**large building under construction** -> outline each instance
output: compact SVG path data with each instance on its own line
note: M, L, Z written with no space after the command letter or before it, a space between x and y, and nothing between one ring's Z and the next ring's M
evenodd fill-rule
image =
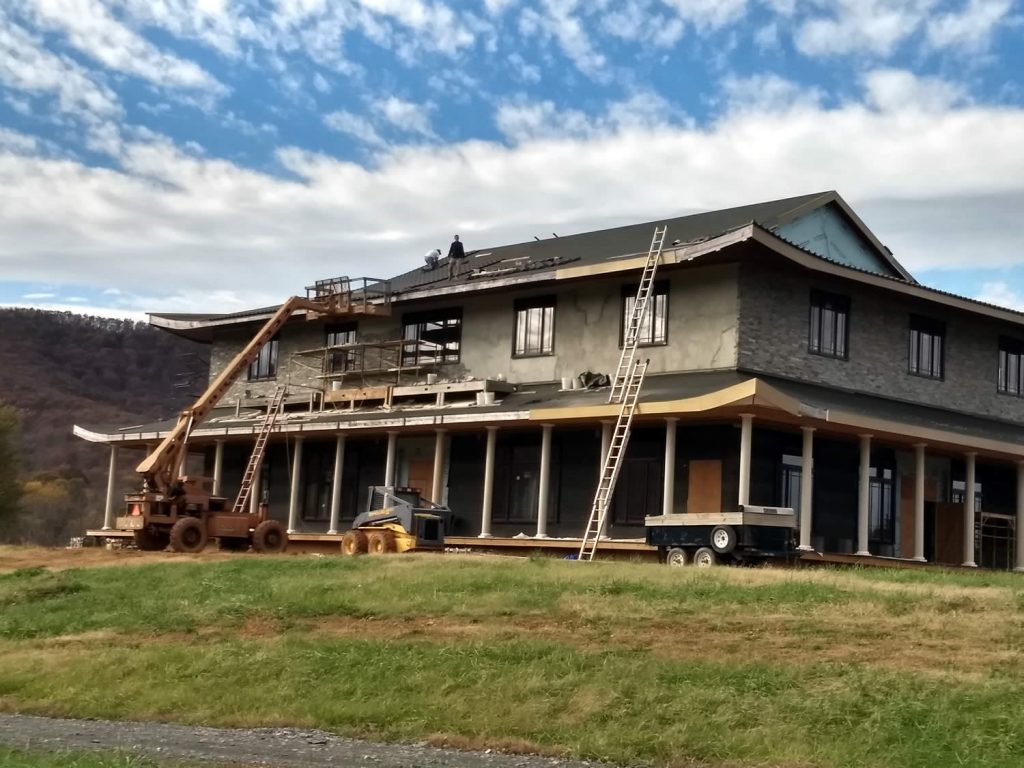
M331 540L364 508L369 485L412 485L451 509L449 540L469 545L576 548L583 533L619 407L608 403L607 378L615 373L653 230L667 226L666 240L639 336L639 357L650 360L606 527L610 548L642 548L645 516L730 511L757 506L796 509L801 550L829 555L1010 568L1024 561L1024 406L1024 314L921 286L837 194L829 192L611 229L468 252L459 274L450 275L445 259L388 280L361 282L354 291L376 303L375 312L331 319L292 318L189 437L190 450L204 461L218 493L231 498L237 491L269 402L281 385L288 393L255 482L252 504L265 503L296 539ZM232 359L276 308L229 314L150 316L152 325L211 346L211 378ZM114 430L77 426L77 436L118 449L147 449L163 438L174 424L156 423ZM111 486L105 525L111 526L125 488Z

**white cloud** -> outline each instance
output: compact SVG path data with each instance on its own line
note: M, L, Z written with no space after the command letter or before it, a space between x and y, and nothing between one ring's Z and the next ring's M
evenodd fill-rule
M17 24L0 10L0 82L16 90L53 95L61 112L90 119L114 117L120 113L120 107L117 97L109 88L97 81L81 66L69 58L47 51L39 39Z
M40 142L34 137L0 126L0 149L19 154L32 154L38 150Z
M1003 281L985 282L978 293L974 296L977 300L1022 311L1024 311L1024 295L1018 290L1013 288L1007 283Z
M718 28L741 19L746 13L746 0L662 0L666 5L674 9L682 19L694 24L699 28Z
M540 82L542 78L541 68L534 64L529 64L520 53L514 52L507 57L508 62L510 63L517 78L522 82L533 84Z
M393 126L405 132L417 134L429 138L435 138L429 115L436 108L430 103L418 104L404 100L391 96L374 104L372 110Z
M839 0L832 5L830 15L813 17L804 21L798 28L795 37L797 48L806 55L821 56L866 53L882 56L891 55L897 46L916 32L937 0Z
M992 35L997 25L1005 21L1012 7L1012 0L969 0L961 13L942 13L933 17L927 21L927 39L934 48L954 47L967 52L978 52L988 48Z
M605 71L607 63L606 57L595 49L583 22L576 12L580 3L576 0L541 0L542 12L531 8L526 8L521 12L519 20L519 32L526 37L534 37L546 41L552 39L557 42L563 53L581 72L597 80L604 80L608 77Z
M21 298L28 300L52 299L57 297L57 293L47 292L35 292L23 294Z
M330 93L331 89L331 85L323 75L319 73L316 73L313 78L313 84L315 89L319 92L325 94Z
M344 110L339 110L325 115L322 120L328 128L351 136L366 144L377 147L385 147L386 143L373 126L366 118Z
M34 17L42 26L64 32L70 44L109 69L138 77L162 87L194 90L209 95L222 95L227 89L211 75L195 63L161 51L147 40L112 17L98 0L33 0Z
M650 91L642 91L624 100L609 102L602 114L590 115L576 109L559 109L552 100L531 102L521 98L499 104L495 117L496 126L506 138L515 143L551 139L586 139L633 130L657 131L684 116L661 96Z
M768 74L746 77L728 76L722 80L721 87L727 110L734 113L744 112L765 113L781 112L799 108L814 108L820 104L823 95L818 88L803 86L774 74Z
M869 72L864 79L867 102L882 111L897 112L904 110L918 110L928 112L942 112L966 100L967 94L963 87L955 83L932 77L919 77L908 71L891 69L882 69Z

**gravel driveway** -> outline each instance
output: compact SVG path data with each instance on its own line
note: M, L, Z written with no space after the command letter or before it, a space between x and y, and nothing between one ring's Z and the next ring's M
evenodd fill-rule
M340 737L320 731L288 728L227 729L159 723L60 719L0 714L0 743L13 747L28 747L52 750L79 749L127 749L155 758L226 763L284 768L431 768L597 768L598 763L525 755L521 756L487 752L466 752L437 748L422 744L382 744Z

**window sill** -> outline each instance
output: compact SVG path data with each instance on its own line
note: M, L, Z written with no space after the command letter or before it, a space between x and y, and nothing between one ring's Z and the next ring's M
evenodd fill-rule
M849 362L849 355L838 355L809 349L808 354L823 358L845 362Z
M665 347L669 346L667 340L666 341L645 343L638 343L637 346L638 349L642 348ZM623 342L622 344L621 340L618 346L620 350L624 348Z
M512 360L538 358L551 357L555 356L553 352L541 352L539 353L512 354Z
M1024 398L1024 390L1019 391L1003 390L997 390L997 395L998 395L1020 399Z
M944 381L944 375L933 375L925 373L921 373L912 371L908 371L908 375L918 378L933 381Z
M274 381L277 379L276 374L271 376L256 378L250 378L245 381L255 383Z

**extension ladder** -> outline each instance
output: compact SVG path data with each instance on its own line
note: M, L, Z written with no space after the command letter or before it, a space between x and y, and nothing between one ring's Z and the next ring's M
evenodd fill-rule
M286 392L286 388L282 386L276 389L269 405L252 453L242 479L241 485L232 510L234 514L245 513L247 510L255 476L264 457L266 446L271 431L278 416L283 409Z
M632 422L649 361L639 363L636 358L639 336L650 299L666 233L667 227L656 227L630 316L625 329L622 352L609 397L609 403L620 403L621 407L603 465L579 555L580 560L592 560L596 552L630 435Z

